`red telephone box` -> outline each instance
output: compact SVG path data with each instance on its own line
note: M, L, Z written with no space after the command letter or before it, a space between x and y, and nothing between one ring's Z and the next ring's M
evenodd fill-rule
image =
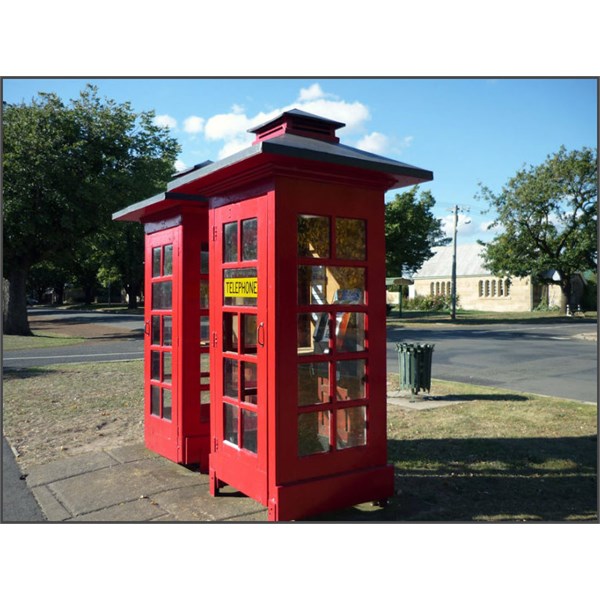
M432 172L339 144L335 133L343 124L294 109L255 129L256 139L252 146L218 162L204 165L171 181L165 196L191 199L186 206L208 197L207 232L190 233L208 241L209 269L209 328L203 339L210 346L210 446L208 460L212 495L226 483L267 506L270 520L291 520L372 500L383 500L394 494L393 468L387 464L386 407L386 341L384 192L433 179ZM152 347L146 378L150 401L147 418L164 419L165 391L179 394L177 402L187 407L188 395L197 397L198 387L193 368L172 374L172 382L152 379L152 359L164 363L153 371L163 375L166 346ZM182 255L191 250L183 244L179 267L150 279L147 285L171 284L184 321L197 320L197 268ZM173 347L173 365L198 363L198 344L189 343L178 354ZM154 387L160 390L163 413L152 413ZM169 318L168 308L156 308L148 316ZM172 238L157 237L156 247L164 248ZM189 240L185 217L178 235ZM163 439L158 422L150 437ZM178 323L180 335L185 335L186 324ZM197 357L185 356L193 348ZM176 330L174 309L173 336Z
M144 352L145 358L144 381L144 431L145 443L148 448L180 464L199 464L201 469L208 470L210 428L208 278L208 200L202 197L172 193L163 193L127 208L112 216L117 220L139 221L145 225Z

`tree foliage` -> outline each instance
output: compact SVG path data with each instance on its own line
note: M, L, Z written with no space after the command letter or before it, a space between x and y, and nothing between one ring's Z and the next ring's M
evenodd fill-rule
M25 282L30 268L44 260L64 265L78 254L80 266L89 266L82 240L112 227L111 214L117 209L151 195L162 189L172 173L179 146L166 130L153 124L154 112L135 113L128 102L120 104L110 99L101 99L95 86L87 86L77 98L66 104L55 94L41 93L28 104L9 105L3 106L4 184L4 275L9 281L9 301L4 317L5 333L29 334L26 311Z
M398 276L418 270L425 261L433 256L432 247L444 245L450 242L450 238L444 236L440 219L435 218L432 211L436 201L430 191L422 191L418 197L418 185L408 191L397 194L394 199L385 206L386 268L387 276Z
M533 277L535 281L547 281L548 274L553 270L559 274L563 306L569 302L572 275L588 269L597 270L597 153L595 149L586 148L569 152L562 146L557 153L548 156L544 164L522 168L509 180L497 195L483 185L479 195L497 215L490 227L499 227L502 231L496 235L492 241L484 245L483 255L486 266L497 276Z

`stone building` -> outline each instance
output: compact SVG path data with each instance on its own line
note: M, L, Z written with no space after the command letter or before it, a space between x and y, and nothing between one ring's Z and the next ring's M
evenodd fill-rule
M531 277L506 279L495 277L485 268L481 257L482 247L478 244L457 245L456 271L457 277L456 282L459 307L466 310L474 310L504 312L518 312L531 311L542 303L551 306L559 306L561 293L558 285L533 284ZM435 253L413 276L414 284L409 287L409 297L436 295L450 295L452 288L451 279L453 246L433 247Z

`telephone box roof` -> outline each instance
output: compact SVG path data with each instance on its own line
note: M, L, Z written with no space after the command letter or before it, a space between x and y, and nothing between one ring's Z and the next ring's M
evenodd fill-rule
M290 163L290 161L304 161L305 165L319 165L321 169L351 169L384 176L386 189L395 189L433 180L433 172L339 143L334 131L345 124L304 112L296 109L285 112L270 121L249 130L257 135L253 145L215 162L206 161L189 170L177 174L168 184L163 198L158 195L113 214L113 220L139 220L160 209L161 202L172 199L176 193L179 200L206 200L215 181L228 177L233 173L239 174L244 168L270 162Z

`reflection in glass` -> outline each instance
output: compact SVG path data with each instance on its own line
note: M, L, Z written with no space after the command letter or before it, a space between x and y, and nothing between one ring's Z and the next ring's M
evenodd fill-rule
M303 406L329 402L330 398L329 369L329 362L316 362L314 363L304 363L298 364L298 405Z
M200 280L200 309L209 309L209 297L208 284L208 280Z
M257 218L242 221L242 261L257 260Z
M204 352L200 354L200 369L201 373L206 373L207 375L210 371L210 355L208 352Z
M336 218L335 223L336 247L336 258L342 259L359 260L365 260L366 256L366 224L364 220L340 218Z
M299 306L327 304L364 304L365 278L365 269L361 267L328 267L321 265L299 265L298 270L298 302Z
M172 416L172 409L171 390L164 387L162 391L163 393L163 418L166 419L171 420Z
M224 224L223 239L223 258L224 262L237 262L238 258L237 233L237 222L233 222Z
M329 451L329 431L330 411L319 411L317 412L306 413L298 415L298 452L299 456L305 456Z
M251 452L257 453L257 413L247 410L242 410L242 447Z
M172 281L166 281L168 282L152 283L152 309L163 310L172 308Z
M152 277L157 277L161 276L161 247L157 247L152 249Z
M200 394L200 400L201 404L209 404L210 402L210 391L208 390L202 390Z
M164 246L164 257L163 272L163 276L172 275L172 266L173 248L172 243L168 245Z
M366 445L367 441L366 428L366 407L361 406L338 410L336 416L336 448L340 449Z
M202 244L201 249L201 254L200 273L206 276L209 272L209 259L208 244Z
M238 408L228 403L223 403L224 413L224 439L233 444L238 445Z
M172 317L168 316L163 316L163 346L172 346Z
M223 313L223 352L238 352L238 313Z
M152 316L152 330L151 345L160 345L160 324L161 316Z
M232 359L224 358L224 394L231 398L238 399L238 362Z
M336 366L337 400L352 400L366 398L366 360L362 359L360 360L337 361Z
M209 346L209 316L200 316L200 346Z
M364 313L352 312L344 312L336 314L336 348L338 352L360 352L365 350L365 317Z
M160 369L161 353L152 351L151 354L151 379L158 381L160 381Z
M247 354L256 354L257 350L257 315L247 314L243 314L242 317L244 336L243 341L242 353Z
M330 335L329 324L329 317L328 313L303 313L298 315L297 330L297 348L298 354L304 355L329 353L329 339Z
M257 364L243 361L242 366L243 380L242 384L243 392L243 401L252 404L257 404Z
M150 411L152 415L160 416L160 388L155 386L151 386L151 404Z
M297 222L298 242L298 257L314 257L329 258L329 217L320 217L316 216L300 215Z
M170 383L172 379L172 354L169 352L165 352L163 355L163 376L162 380L167 383Z

